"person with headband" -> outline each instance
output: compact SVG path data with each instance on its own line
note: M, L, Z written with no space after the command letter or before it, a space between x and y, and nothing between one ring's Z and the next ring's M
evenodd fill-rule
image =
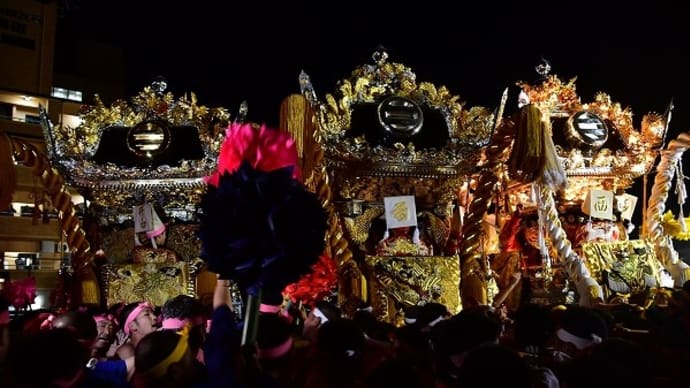
M553 348L552 352L555 362L565 362L589 353L594 346L600 343L607 338L609 329L606 322L599 313L592 309L576 306L568 306L562 315L559 326L552 337L550 343Z
M135 387L186 387L205 386L206 375L202 368L195 367L193 354L189 344L189 326L185 325L180 331L166 330L155 331L145 336L137 345L135 351L135 372L131 383Z
M152 305L147 302L136 302L128 305L123 308L120 318L120 322L123 322L122 330L129 339L126 343L119 347L116 353L120 359L125 359L134 355L134 351L139 341L146 335L156 330L157 326L156 316L154 314Z
M93 315L93 318L96 324L97 332L96 340L93 346L94 350L93 356L99 359L103 360L107 359L107 354L110 347L114 342L116 338L116 334L118 327L117 319L113 315L108 313Z
M205 340L207 319L204 305L197 299L188 295L179 295L167 300L161 309L161 318L162 318L160 330L171 330L176 331L180 330L185 326L189 326L190 345L197 361L203 364L204 358L202 347Z
M102 330L99 329L97 320L90 314L84 311L68 311L57 316L53 321L52 330L63 330L69 333L79 342L90 357L85 363L86 374L81 386L86 387L98 387L102 386L117 387L123 387L128 386L128 381L134 370L134 361L132 357L119 360L104 360L104 354L108 348L101 339L103 335Z

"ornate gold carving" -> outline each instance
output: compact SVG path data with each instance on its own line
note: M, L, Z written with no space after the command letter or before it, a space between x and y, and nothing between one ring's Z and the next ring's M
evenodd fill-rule
M445 86L438 87L428 82L417 83L415 75L410 68L398 63L386 62L387 54L383 53L374 65L364 65L354 70L349 78L339 82L338 97L327 94L324 102L310 101L319 105L316 109L322 144L330 165L347 169L350 163L365 161L370 165L364 170L378 171L383 175L412 176L424 175L433 176L455 175L461 173L455 170L459 167L477 166L468 162L467 158L488 142L494 122L493 114L487 108L475 107L466 111L459 101L459 96L452 95ZM372 146L362 137L354 137L346 136L351 124L351 115L354 107L358 104L377 102L388 96L399 96L439 111L443 114L448 128L450 140L446 146L439 149L416 150L411 144L397 144L393 147Z
M200 256L201 250L201 241L198 236L199 224L181 224L179 225L172 225L167 228L167 240L166 245L180 256L181 259L190 262Z
M370 274L369 293L372 306L376 315L379 319L397 324L401 323L401 310L405 306L434 302L443 303L453 314L460 310L460 301L458 287L459 277L458 256L391 257L367 256L364 261Z
M71 186L81 189L88 199L108 208L109 214L104 215L112 222L123 214L129 214L133 205L146 201L164 203L166 214L173 203L182 203L181 209L197 202L205 187L202 177L210 174L216 167L217 156L222 138L222 129L227 125L229 115L225 108L209 108L197 104L196 96L192 93L175 100L172 94L146 87L128 103L120 99L107 108L97 95L94 106L87 107L81 115L82 124L74 128L66 126L51 126L45 111L41 112L44 135L50 151L51 161L67 178ZM133 127L148 122L155 122L170 128L170 136L174 137L175 127L190 126L197 129L204 156L197 160L181 160L179 166L164 165L155 168L141 167L122 167L110 163L100 164L92 160L100 144L103 133L110 127ZM194 219L194 209L187 209L187 214L167 214L186 220Z
M653 165L658 152L657 148L661 145L666 134L667 127L665 118L654 112L649 113L643 117L641 131L636 130L633 125L632 112L629 107L623 108L620 103L614 102L608 94L600 92L595 95L594 102L582 103L576 91L575 84L576 78L571 79L568 83L564 83L555 75L550 75L540 84L534 86L523 82L519 83L530 99L531 103L539 107L545 115L553 117L566 117L570 119L579 112L588 112L601 118L608 128L609 136L617 136L624 145L618 149L603 148L594 151L590 150L587 155L583 155L582 150L575 147L569 148L557 147L558 156L562 161L569 177L584 177L585 179L610 177L615 180L616 187L625 188L629 187L633 180L649 172Z
M426 256L432 254L429 247L425 243L421 241L417 244L411 240L411 232L409 236L393 236L379 243L377 247L376 254L380 256Z
M186 262L181 261L176 263L156 264L140 264L108 265L104 266L103 271L107 286L106 292L108 305L120 302L128 303L146 300L157 306L161 306L170 298L182 294L189 294L189 269Z
M344 223L348 232L349 237L354 243L359 244L365 243L369 236L372 221L376 218L381 216L385 211L379 207L367 207L362 214L354 218L346 218Z
M89 159L95 152L100 142L101 135L107 127L116 126L132 127L146 120L156 119L161 120L173 126L190 125L199 129L199 138L216 153L220 145L219 139L207 129L212 120L228 121L229 113L223 108L210 109L204 106L197 105L196 95L192 92L189 97L183 96L176 101L171 93L160 93L146 86L138 95L132 98L132 106L121 100L116 101L109 108L105 106L99 96L95 95L95 106L87 107L82 115L82 124L75 128L64 126L56 127L53 132L56 148L56 156L79 160Z
M339 188L337 200L348 199L358 199L368 202L381 203L383 198L389 196L414 195L419 207L432 207L439 203L451 202L455 196L455 189L463 182L461 177L450 179L446 178L414 177L372 176L349 176L341 174L339 170L334 180L335 186Z
M603 272L607 271L614 274L608 276L618 281L623 281L631 288L630 293L635 294L643 293L648 286L658 286L660 282L659 275L661 268L660 264L657 260L653 243L647 240L628 240L630 241L604 243L600 242L582 244L582 253L593 278L602 280Z
M564 84L556 75L549 75L541 84L535 85L531 85L525 82L518 82L518 84L525 92L529 97L531 103L539 106L542 111L549 114L562 114L569 115L565 112L573 112L581 109L580 99L576 92L575 82L577 78L570 79L569 82Z

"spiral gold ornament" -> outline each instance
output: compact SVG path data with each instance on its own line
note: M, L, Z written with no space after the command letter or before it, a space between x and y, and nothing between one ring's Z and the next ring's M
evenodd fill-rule
M16 138L12 138L12 155L17 162L33 169L33 174L40 179L54 206L58 211L58 216L63 234L72 252L72 266L77 271L84 269L92 263L93 255L90 251L90 245L81 226L72 203L70 194L68 193L62 177L51 165L46 155L41 152L32 145Z
M487 162L481 175L464 221L462 232L462 238L459 249L461 278L460 283L460 292L463 306L469 306L475 303L488 304L487 282L485 276L487 269L482 257L480 247L481 243L482 221L494 193L494 188L501 173L502 165L507 157L513 137L513 123L507 120L497 128L486 151Z
M58 217L62 233L71 250L74 281L73 286L70 290L63 289L72 298L64 298L59 294L53 307L62 307L71 308L81 304L91 304L96 305L100 303L100 295L97 279L93 270L93 254L90 250L90 245L82 228L63 179L59 172L52 167L46 155L41 152L34 146L20 139L11 138L11 152L15 162L20 163L27 167L32 168L34 175L39 178L53 204L54 208L58 210ZM72 306L67 306L68 300L71 301ZM62 288L58 287L58 293L61 292Z
M353 260L353 254L345 237L340 219L332 202L332 191L330 185L330 177L323 161L324 153L321 144L322 140L318 128L314 134L313 162L314 169L310 172L306 181L306 186L311 190L316 193L328 215L328 223L329 227L326 234L326 254L335 260L338 266L340 274L340 289L349 290L348 294L362 300L366 299L365 282L356 264ZM343 304L345 295L341 291L339 303Z
M657 257L665 268L670 272L676 286L681 287L690 277L690 267L681 260L678 253L673 246L671 238L665 233L662 221L665 206L675 173L675 165L681 161L683 153L690 147L690 133L684 132L669 143L665 150L661 151L659 163L646 213L646 237L654 243Z

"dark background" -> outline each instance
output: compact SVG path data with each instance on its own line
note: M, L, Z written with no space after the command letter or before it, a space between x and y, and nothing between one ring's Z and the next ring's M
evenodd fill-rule
M200 103L209 107L224 106L234 114L242 100L249 103L249 120L278 126L280 101L289 94L299 92L298 75L302 69L310 75L318 97L334 92L337 81L347 77L356 66L371 62L370 55L380 44L387 48L391 60L411 67L419 80L445 85L470 106L481 105L495 109L503 89L519 80L532 81L538 77L533 68L543 57L551 62L553 72L565 80L578 76L577 90L583 101L592 101L597 90L606 92L616 101L633 110L636 129L642 116L649 111L663 113L673 97L675 107L667 141L690 127L689 59L688 24L679 5L674 7L657 2L634 5L629 2L613 5L596 2L403 2L347 1L248 3L199 0L188 2L118 0L93 1L63 0L58 26L56 56L56 70L70 68L77 39L90 39L122 47L125 60L126 93L123 97L133 96L160 74L165 77L174 95L195 91ZM667 207L677 212L675 197L671 192ZM641 197L641 179L630 192ZM636 212L637 226L641 212L639 204ZM653 170L648 183L653 184Z

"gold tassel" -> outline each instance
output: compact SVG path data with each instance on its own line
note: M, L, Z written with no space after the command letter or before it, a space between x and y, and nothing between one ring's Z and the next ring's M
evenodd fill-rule
M98 280L95 274L91 268L85 268L82 272L79 281L81 288L81 299L80 304L87 305L98 305L100 302Z
M0 210L5 210L11 205L13 194L16 188L17 182L16 169L12 155L13 151L11 140L7 134L3 131L0 131Z
M539 175L539 179L543 184L548 186L555 192L564 189L567 185L567 179L565 171L558 158L555 146L553 142L552 133L550 122L543 122L543 161L541 170Z
M510 177L524 183L539 181L556 191L566 186L566 174L558 159L555 146L553 142L550 123L542 119L541 111L535 106L530 104L523 107L519 114L516 136L508 162Z
M523 182L531 182L535 180L539 171L542 166L542 129L541 114L538 108L533 105L527 105L520 110L517 125L515 139L508 162L510 177Z

